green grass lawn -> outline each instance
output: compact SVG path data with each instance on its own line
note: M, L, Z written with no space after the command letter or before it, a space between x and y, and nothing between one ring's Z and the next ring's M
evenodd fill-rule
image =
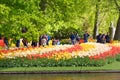
M22 67L8 68L0 68L0 72L9 71L75 71L78 70L76 71L85 70L97 70L95 71L100 70L120 70L120 62L117 62L116 60L116 62L109 64L106 65L101 67Z

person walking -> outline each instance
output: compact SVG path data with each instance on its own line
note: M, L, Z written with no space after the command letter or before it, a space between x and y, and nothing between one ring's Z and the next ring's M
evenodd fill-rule
M89 41L88 40L89 36L90 36L88 32L87 32L83 35L84 37L84 41L85 43Z
M74 33L70 33L72 34L70 36L71 42L74 46L76 39Z
M110 43L110 37L108 32L105 36L106 42L106 43Z

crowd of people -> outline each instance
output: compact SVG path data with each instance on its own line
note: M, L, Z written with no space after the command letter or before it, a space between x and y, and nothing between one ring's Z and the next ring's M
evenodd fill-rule
M74 34L73 31L70 36L71 42L73 45L77 43L80 43L80 39L81 39L78 33ZM84 35L83 33L83 37L84 43L88 42L88 40L89 36L90 36L88 32L87 31Z
M39 41L33 41L31 42L31 46L35 47L40 46L42 46L51 45L49 44L54 45L60 45L60 40L59 39L51 38L52 37L46 34L44 34L39 37ZM83 38L80 37L78 33L74 34L73 31L70 36L71 44L73 44L73 45L77 43L79 44L81 39L83 39L84 43L88 42L88 40L90 36L90 35L87 31L84 35L83 33ZM110 39L111 41L109 34L110 33L105 34L101 34L100 32L100 34L96 36L96 40L98 40L95 42L100 43L110 43ZM16 44L16 47L20 47L20 42L22 42L22 44L26 47L28 47L28 43L27 39L20 39L18 40L17 40L15 44ZM6 37L0 36L0 46L4 46L2 45L2 41L6 46L8 49L9 45L9 41Z
M90 39L90 35L87 31L84 35L83 33L83 38L80 38L80 37L77 33L75 34L72 32L70 36L71 42L73 45L77 43L80 43L80 40L83 39L85 44L87 42L88 42L89 37ZM99 43L110 43L111 39L109 33L105 34L101 34L100 32L100 34L96 36L96 42Z
M109 35L109 33L105 34L103 34L99 33L96 38L97 39L97 43L110 43L111 39Z
M16 47L20 47L20 43L22 42L23 46L26 47L30 46L35 47L40 46L53 45L60 45L60 40L59 39L51 38L52 37L46 34L44 34L39 37L39 41L34 41L28 42L27 39L23 38L23 39L16 40L16 44L15 42ZM0 36L0 46L7 46L5 47L9 48L9 41L6 37L2 36ZM32 45L29 45L30 44Z
M31 44L32 47L37 47L37 46L46 46L46 45L59 45L60 43L59 39L51 38L51 36L49 36L50 35L44 34L39 37L39 41L32 41ZM23 44L25 47L28 47L29 42L27 41L27 39L22 39L21 41L22 41ZM17 47L19 47L20 46L20 40L17 40L16 45ZM18 46L17 46L18 45Z

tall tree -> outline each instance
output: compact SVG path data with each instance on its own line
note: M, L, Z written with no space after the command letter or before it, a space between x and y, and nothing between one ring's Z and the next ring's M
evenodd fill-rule
M97 0L96 6L95 19L94 24L93 37L95 40L97 33L98 35L98 31L99 25L98 26L99 20L100 8L100 0Z
M46 9L47 5L46 7L47 3L47 0L41 0L39 6L40 4L40 8L43 12L44 14Z
M120 40L120 6L117 1L118 0L114 0L116 6L118 11L118 15L119 13L118 18L117 25L115 34L114 39L115 40Z
M86 29L92 33L94 27L94 35L96 36L98 29L98 25L99 27L99 31L102 32L106 32L108 27L109 27L109 21L110 23L112 19L113 20L114 15L116 16L117 13L112 13L113 10L113 12L117 11L112 7L113 3L115 8L115 4L112 2L112 6L110 2L109 5L106 7L111 6L109 7L113 9L110 9L111 12L107 11L108 8L105 8L106 6L106 1L112 1L114 0L0 0L0 9L0 31L3 35L7 35L12 38L15 39L19 39L20 37L24 37L29 39L30 40L31 40L39 35L46 33L53 34L54 36L54 31L60 31L58 30L64 31L64 29L68 31L65 35L71 30L67 30L71 28L77 29L80 33L82 38L82 36L83 34ZM26 28L27 30L27 32L23 34L21 31L22 28ZM109 12L109 15L105 15L105 12ZM95 15L95 11L96 9L96 13ZM96 4L96 8L95 6Z

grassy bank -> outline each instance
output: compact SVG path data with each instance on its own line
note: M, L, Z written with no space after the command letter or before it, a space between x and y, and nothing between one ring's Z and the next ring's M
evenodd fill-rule
M98 71L103 70L120 70L120 62L117 62L116 60L116 62L109 64L106 65L101 67L21 67L7 68L0 68L0 72L9 71L9 72L12 71L10 72L15 71L17 72L18 71L22 72L23 70L24 72L31 71L74 71L87 70L100 70Z

